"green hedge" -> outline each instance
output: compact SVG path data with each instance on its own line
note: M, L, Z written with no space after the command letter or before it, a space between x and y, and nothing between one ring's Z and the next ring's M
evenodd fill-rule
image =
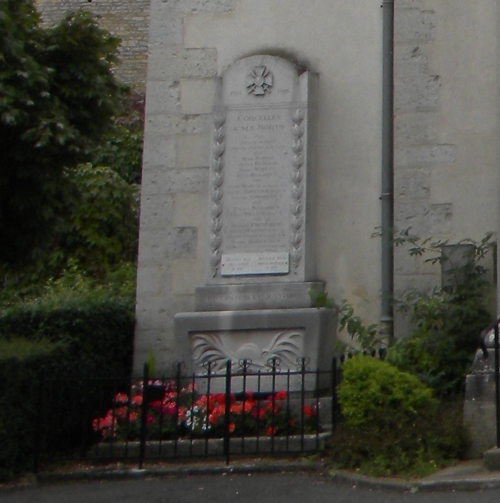
M130 301L117 299L87 299L80 297L55 305L51 302L32 302L11 307L0 314L0 446L0 478L9 478L32 465L36 419L41 419L40 403L43 402L44 422L48 427L41 430L40 444L46 453L56 453L82 447L82 440L92 443L91 418L100 415L117 389L127 388L131 370L133 347L134 317ZM43 381L43 391L39 385Z
M62 344L56 344L46 341L32 342L21 339L9 342L0 341L0 446L0 480L5 480L32 466L35 441L36 420L38 415L40 388L40 378L45 371L56 366L58 362L66 356L67 348Z
M20 337L33 341L45 340L64 343L68 346L69 358L79 364L97 368L102 372L107 374L128 375L131 369L133 346L134 322L133 310L129 301L117 299L87 299L77 298L61 306L54 307L51 303L36 302L17 305L6 310L0 314L0 339L9 340Z

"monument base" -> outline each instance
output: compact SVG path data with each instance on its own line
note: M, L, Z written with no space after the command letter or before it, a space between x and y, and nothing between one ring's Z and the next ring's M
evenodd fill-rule
M240 391L244 388L251 391L267 391L285 389L292 391L314 391L318 386L322 389L329 389L331 382L331 374L321 374L307 373L302 386L302 377L299 373L301 359L305 358L307 370L330 370L332 365L333 349L336 335L336 312L332 309L299 308L295 309L271 309L180 313L175 316L174 325L178 347L182 348L183 358L192 371L201 374L207 372L207 364L211 364L211 372L215 375L225 374L226 363L229 359L235 374L240 367L242 361L247 359L249 373L261 372L262 376L252 376L233 379L233 391ZM280 373L275 380L269 375L271 358L277 358ZM212 391L220 391L224 383L222 379L214 379L211 385L218 387Z
M255 309L284 309L314 307L310 292L323 293L326 284L322 281L308 282L270 283L264 284L260 283L215 285L195 288L195 311L201 311L250 310Z

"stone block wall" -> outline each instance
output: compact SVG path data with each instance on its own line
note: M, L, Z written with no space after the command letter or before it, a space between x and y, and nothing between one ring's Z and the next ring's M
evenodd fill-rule
M197 259L204 252L206 218L208 203L208 164L210 119L214 92L214 78L217 74L216 50L212 48L185 48L184 43L184 22L187 17L198 14L231 12L236 0L175 0L151 2L150 57L148 69L142 194L141 231L137 293L137 335L135 345L136 372L151 349L154 353L158 367L162 368L176 356L175 342L172 338L174 314L194 309L194 290L204 276L204 264Z
M395 0L395 230L411 228L411 232L423 238L449 239L453 243L465 238L481 240L487 232L497 230L497 146L497 60L498 15L496 1L486 0L478 6L464 0ZM410 257L406 247L395 249L395 293L397 297L410 288L427 289L440 284L440 266L431 267L415 257ZM405 321L396 313L396 336L404 335L406 328Z
M117 77L124 82L132 86L140 92L144 92L146 75L148 46L150 0L94 0L90 2L86 0L36 0L37 5L44 25L49 26L57 23L66 12L71 10L84 9L88 10L98 17L100 26L122 39L119 51L120 63L116 70Z
M449 237L451 229L452 205L447 202L436 204L431 199L432 169L441 162L450 163L454 161L455 145L440 145L437 141L437 111L440 105L441 77L431 73L429 66L429 54L435 41L435 11L424 9L422 0L395 0L395 45L394 60L395 82L394 108L395 112L394 163L394 221L396 232L410 227L413 234L426 238L432 235L438 238ZM395 249L394 265L395 271L395 294L397 298L412 286L421 289L432 287L439 280L434 269L428 267L418 258L410 257L406 245ZM406 330L405 319L396 313L395 333Z

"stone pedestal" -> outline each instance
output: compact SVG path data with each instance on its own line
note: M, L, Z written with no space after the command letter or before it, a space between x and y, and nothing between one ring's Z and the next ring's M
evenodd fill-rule
M296 308L294 309L271 309L180 313L175 316L175 331L178 345L183 349L184 359L194 372L201 373L206 372L206 363L211 362L214 374L224 373L227 360L230 360L234 373L239 369L241 360L247 359L251 362L248 369L252 374L261 370L263 374L259 384L257 377L249 377L246 381L245 388L254 391L270 391L272 386L271 377L265 375L270 369L269 361L277 357L282 375L277 378L274 385L275 389L289 389L293 391L301 391L301 376L293 373L287 378L285 370L299 371L301 358L305 358L307 369L313 370L320 369L327 370L331 368L336 324L335 310L330 309ZM315 391L317 383L321 389L330 389L331 377L325 373L319 376L319 383L313 374L306 375L304 391ZM218 392L222 390L224 380L214 380L212 386L212 390ZM242 380L234 379L233 384L233 391L241 391L243 384Z
M479 458L483 457L484 453L496 445L496 416L495 393L494 358L493 349L489 349L489 357L485 359L481 350L477 351L472 368L472 372L466 378L466 387L464 407L464 422L470 430L471 436L471 444L468 453L468 457L473 458Z

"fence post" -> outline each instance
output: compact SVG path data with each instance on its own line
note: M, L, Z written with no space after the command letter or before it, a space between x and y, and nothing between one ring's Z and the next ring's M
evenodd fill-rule
M227 359L226 366L226 371L225 394L225 409L224 448L224 453L226 460L226 465L229 465L230 461L230 416L231 394L231 361Z
M33 468L34 474L38 473L39 465L39 461L41 445L41 434L42 424L44 419L44 415L43 411L44 407L43 399L44 383L44 375L43 370L40 375L39 385L38 390L38 395L37 399L38 405L36 412L35 426L34 437L34 449Z
M300 371L301 375L301 440L300 438L301 452L305 451L304 450L304 426L305 416L304 412L305 398L305 390L306 368L306 358L302 356L301 361L301 367Z
M334 432L336 428L337 420L338 403L337 394L338 379L337 358L333 356L332 363L332 397L331 412L331 416L332 432Z
M143 379L142 396L141 410L140 441L139 469L142 469L144 460L145 453L146 431L147 407L147 385L149 377L149 367L147 362L144 365Z
M497 448L500 448L500 395L499 356L499 336L498 319L495 323L494 332L495 359L495 388L496 410L496 418Z
M180 361L177 365L176 384L176 395L175 418L175 423L176 427L175 427L174 450L174 458L177 458L178 451L179 431L179 419L180 397L181 389L182 369L182 365Z

